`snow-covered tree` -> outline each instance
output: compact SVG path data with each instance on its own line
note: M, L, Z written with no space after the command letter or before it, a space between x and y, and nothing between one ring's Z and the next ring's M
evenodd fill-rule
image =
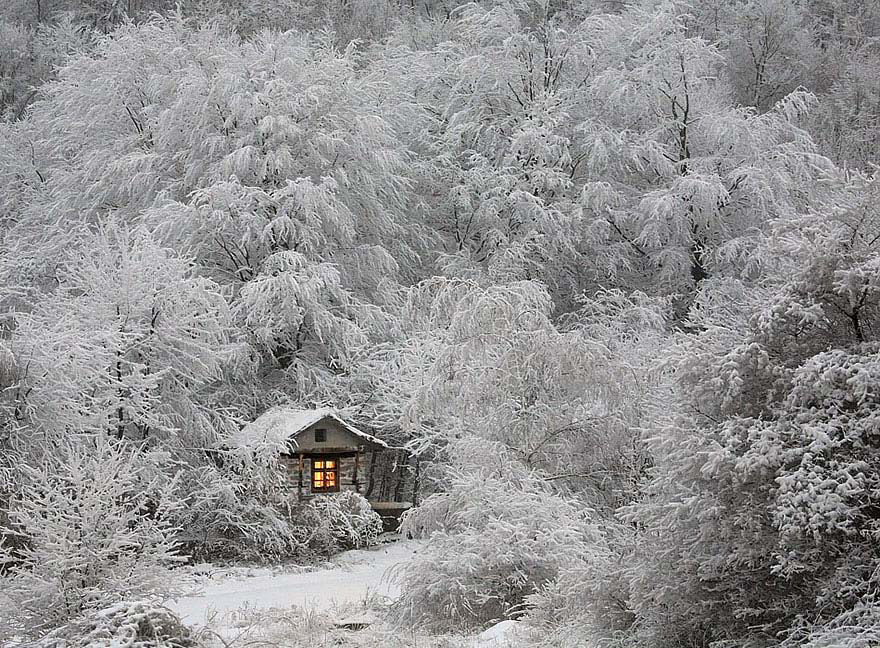
M628 573L637 633L658 645L677 645L689 641L738 641L743 645L769 645L779 637L794 637L806 623L813 624L817 642L870 603L879 569L874 545L880 467L877 463L877 340L879 308L876 180L854 177L838 191L836 200L811 215L779 221L764 245L775 265L762 286L707 285L692 314L699 333L687 336L674 354L680 407L671 410L653 440L656 467L644 501L631 507L627 518L645 530Z
M424 221L439 235L442 246L436 263L443 273L464 278L487 277L490 282L538 279L550 285L556 298L568 309L570 296L596 280L595 263L583 246L581 210L577 203L575 124L580 107L573 86L583 78L581 55L584 47L576 21L564 25L551 3L502 2L489 5L475 3L457 8L447 17L405 24L397 30L378 63L401 93L406 116L405 137L419 154L415 176L424 204Z
M629 264L653 290L682 292L711 276L733 276L753 271L755 236L775 216L789 214L803 205L813 187L818 168L827 166L799 124L813 100L805 93L793 93L762 115L733 105L723 72L724 60L720 51L700 38L687 36L686 19L665 3L655 14L636 10L617 16L600 16L589 21L588 40L595 54L587 91L593 113L580 123L585 173L589 174L580 199L606 246L623 246L615 255L619 266Z
M371 348L361 366L368 372L366 393L373 395L376 423L398 433L416 455L447 466L446 449L458 439L474 438L500 444L509 450L508 456L532 469L542 470L560 485L583 491L596 507L611 509L631 497L642 468L636 427L643 412L641 406L652 379L646 365L634 350L636 338L646 342L665 324L662 307L648 299L630 301L614 293L586 301L583 313L559 329L551 318L552 300L544 287L532 281L485 287L467 281L436 278L404 291L398 314L399 338Z
M37 634L81 615L126 600L168 596L172 590L166 568L183 559L178 556L169 517L181 503L171 495L172 484L155 475L155 467L138 451L99 437L82 436L60 441L56 452L47 455L39 465L20 465L21 488L9 509L9 526L1 531L23 538L23 544L10 555L0 554L0 563L7 561L11 567L2 580L5 595L13 602L20 629Z
M156 244L145 231L109 226L97 235L85 237L82 250L74 250L57 261L57 289L41 296L30 311L17 313L8 346L16 360L17 374L15 384L6 388L12 399L6 404L9 415L27 422L29 434L48 440L78 432L112 432L118 439L185 438L184 445L202 445L215 435L212 418L197 394L217 380L231 353L228 306L216 283L194 276L191 264Z
M661 3L653 8L630 7L616 14L553 11L550 3L504 2L490 6L470 5L454 13L454 26L401 29L392 48L379 63L391 78L402 79L414 130L408 134L424 165L417 168L428 223L441 235L445 250L438 260L444 274L497 281L536 279L548 284L560 309L573 310L572 295L611 286L675 293L688 292L706 276L747 272L757 232L774 216L797 210L815 187L816 168L825 166L801 124L814 99L804 91L787 95L762 114L736 105L722 49L691 33L691 19L681 3Z
M880 140L880 99L875 82L877 71L880 66L880 52L874 42L870 42L858 48L846 48L845 53L846 59L831 86L824 94L811 120L811 126L817 141L823 148L823 152L839 164L865 169L875 162L877 145Z
M741 0L733 2L711 1L683 5L683 11L690 15L689 26L708 41L717 44L725 55L724 67L732 83L736 103L756 108L760 113L768 110L786 95L800 87L813 88L816 73L821 61L821 55L813 25L813 19L804 3L787 0Z
M272 386L232 390L254 407L278 397L302 399L317 392L323 399L337 390L332 381L351 362L346 349L380 334L386 324L374 304L382 301L386 284L417 269L418 228L400 227L409 204L407 154L397 142L381 77L366 73L355 47L337 51L328 37L265 33L245 43L214 25L198 29L177 18L123 27L101 41L95 52L72 59L29 112L27 123L16 127L8 166L0 167L0 177L30 198L14 202L5 241L18 252L2 260L4 283L28 290L52 281L57 257L82 244L81 234L111 216L126 226L146 226L159 242L198 264L201 273L225 288L240 336L251 345L256 372ZM94 102L108 88L115 88L111 101ZM254 374L241 383L256 387ZM13 159L32 160L24 168Z

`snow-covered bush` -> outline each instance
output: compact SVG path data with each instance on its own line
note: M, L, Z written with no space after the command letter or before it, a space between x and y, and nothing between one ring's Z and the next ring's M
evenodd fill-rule
M409 535L428 539L425 548L396 574L403 593L393 607L393 616L400 625L420 627L435 632L477 629L504 618L521 615L528 598L556 579L562 572L576 566L587 568L605 553L602 534L590 520L591 510L555 493L545 480L525 470L511 470L508 466L506 475L460 472L451 476L448 492L432 495L419 507L405 515L401 530Z
M199 560L238 559L262 561L271 560L300 553L301 544L288 511L282 501L276 501L248 480L248 475L236 475L211 465L186 471L182 479L183 490L187 495L187 506L176 516L176 522L181 528L178 538L188 554Z
M807 624L803 632L794 632L791 639L782 644L782 648L861 648L871 648L880 645L880 604L869 598L824 624Z
M216 451L214 463L184 470L180 478L181 492L187 499L187 506L179 510L175 521L180 530L179 539L190 555L199 560L223 559L270 560L303 553L302 534L295 525L282 471L277 462L282 446L269 440Z
M806 637L815 646L854 645L873 632L868 612L878 588L880 512L880 392L880 277L876 247L880 225L876 208L877 186L856 178L828 210L778 223L762 254L774 273L761 286L706 280L690 314L693 333L683 336L671 354L676 389L663 402L667 414L659 416L650 441L655 462L643 497L621 513L643 536L623 568L629 585L629 604L636 618L631 634L650 646L712 645L765 646L784 641L800 646Z
M314 552L325 555L330 555L346 549L366 547L374 544L382 529L381 517L372 510L367 500L359 494L351 491L344 491L337 493L317 496L302 508L298 514L298 524L308 546Z
M180 503L170 495L175 484L146 474L138 449L129 449L101 438L88 438L66 441L39 466L21 465L23 482L9 509L9 527L4 532L17 536L23 545L12 554L0 548L0 561L9 560L11 567L2 588L13 604L22 626L36 631L60 626L71 619L105 608L121 601L170 594L166 567L182 559L177 552L170 516Z
M121 602L104 609L89 613L54 631L36 643L39 648L188 648L198 645L190 631L171 610L148 602L138 601L134 602Z
M528 611L523 621L543 639L537 645L550 645L565 648L587 645L596 645L612 636L623 635L630 629L634 619L628 605L628 582L622 577L621 566L625 564L633 544L639 540L636 530L613 519L603 519L601 523L607 551L594 552L589 561L571 560L555 579L527 598Z

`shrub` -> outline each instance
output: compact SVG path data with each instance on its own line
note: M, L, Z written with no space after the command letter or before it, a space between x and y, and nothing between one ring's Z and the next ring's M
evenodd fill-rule
M166 608L142 601L132 602L121 602L107 608L83 616L49 634L37 643L38 648L114 648L118 647L133 648L190 648L197 645L190 631L174 613Z
M187 497L187 506L174 518L181 530L177 539L192 557L199 560L238 559L266 561L303 553L301 534L294 524L290 511L283 500L262 488L251 471L236 474L226 468L220 469L210 466L187 470L181 480Z
M415 537L427 537L427 545L415 560L405 565L396 575L404 594L393 606L392 615L397 623L408 627L417 626L433 632L472 631L503 619L520 615L529 599L574 565L588 565L604 552L601 534L589 520L590 510L553 492L545 481L523 470L522 474L499 477L466 473L452 476L450 492L429 496L422 506L405 515L401 531Z
M9 526L1 531L16 536L22 544L14 553L0 548L0 563L7 561L11 566L3 589L13 604L22 626L37 631L62 625L70 620L128 599L170 594L165 568L180 559L174 540L175 530L168 518L179 503L169 495L173 482L160 486L158 478L147 478L137 449L131 450L101 438L66 442L39 467L21 466L22 485L9 510Z
M867 597L852 608L825 623L819 624L804 623L804 628L796 627L791 636L781 644L781 648L863 648L871 648L880 645L880 606L871 597Z
M374 544L382 530L381 517L371 509L368 501L358 493L349 491L317 496L302 508L298 517L301 532L306 533L304 541L314 552L325 555L330 555L348 549L366 547Z
M295 524L293 505L289 498L290 488L279 464L279 457L286 449L286 438L269 436L255 439L233 436L227 445L213 453L213 462L202 466L185 468L180 479L182 495L187 498L187 506L179 511L176 521L181 530L179 539L193 557L200 560L235 559L264 561L280 559L304 553L301 535Z

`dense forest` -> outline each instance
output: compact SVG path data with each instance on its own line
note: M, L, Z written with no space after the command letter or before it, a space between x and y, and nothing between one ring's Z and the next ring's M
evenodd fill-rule
M646 648L867 648L880 645L880 213L880 1L874 0L125 0L4 0L0 5L0 625L0 636L47 646L102 646L95 633L126 604L139 613L173 593L174 571L185 560L282 561L336 549L330 533L315 539L315 507L294 505L276 477L282 443L232 444L240 428L274 405L332 406L396 449L397 489L420 504L405 517L404 532L425 542L417 558L398 573L402 596L385 610L388 624L427 636L466 636L508 617L531 629L522 646Z

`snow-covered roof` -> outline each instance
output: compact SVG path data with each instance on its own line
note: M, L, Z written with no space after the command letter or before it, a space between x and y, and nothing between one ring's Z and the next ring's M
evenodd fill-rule
M266 411L252 422L246 425L237 436L237 445L248 445L258 442L266 442L285 443L313 425L325 419L330 418L342 428L368 442L386 448L390 447L383 441L362 431L343 420L333 408L298 409L281 406L277 406Z

